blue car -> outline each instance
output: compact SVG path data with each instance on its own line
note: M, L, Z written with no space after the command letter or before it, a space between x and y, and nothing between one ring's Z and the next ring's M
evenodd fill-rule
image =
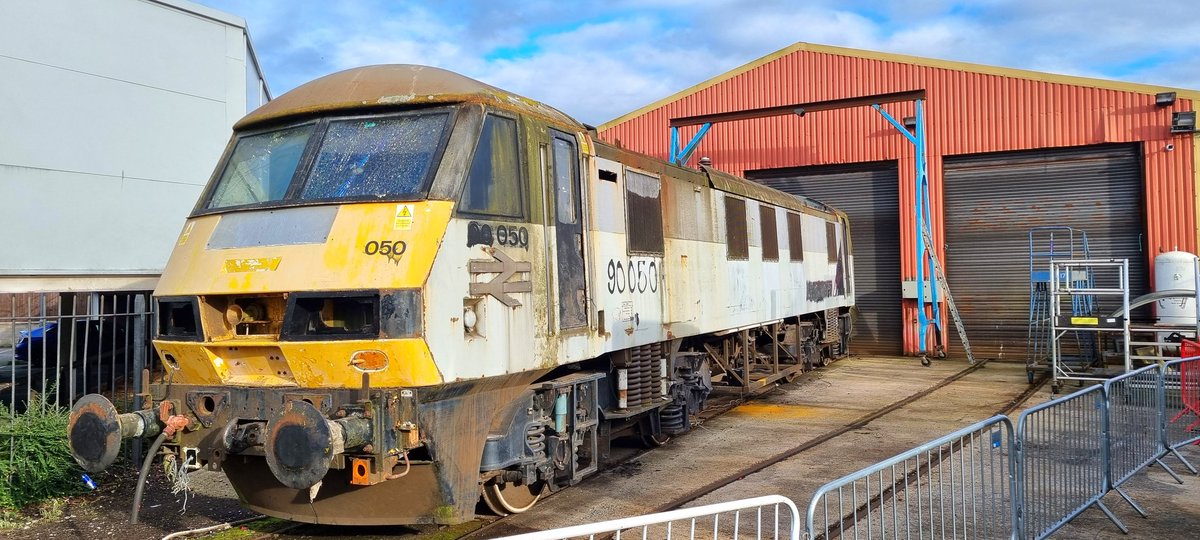
M114 375L118 378L117 385L122 383L127 369L132 369L132 349L129 345L124 319L103 321L86 319L74 321L74 367L71 354L72 335L61 332L60 322L49 322L41 326L26 330L19 330L12 364L0 368L0 405L14 407L19 412L26 408L28 399L33 393L41 393L50 388L57 388L58 403L65 405L83 394L111 390ZM72 396L70 381L72 370L75 376L74 394Z

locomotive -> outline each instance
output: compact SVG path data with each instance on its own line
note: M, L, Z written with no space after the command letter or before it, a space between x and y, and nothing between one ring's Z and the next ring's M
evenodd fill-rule
M102 395L85 396L72 410L67 436L76 461L89 472L111 466L124 438L156 438L152 449L181 466L224 470L244 505L260 513L302 522L355 525L456 523L472 519L480 502L499 514L524 512L546 493L578 482L602 467L614 438L629 436L654 446L688 429L715 385L747 391L786 380L847 353L854 293L849 224L844 214L819 202L789 195L707 167L685 168L599 141L591 129L553 108L442 69L408 65L380 65L347 70L309 82L255 110L236 124L231 141L185 225L157 287L154 348L163 371L133 412L121 413Z

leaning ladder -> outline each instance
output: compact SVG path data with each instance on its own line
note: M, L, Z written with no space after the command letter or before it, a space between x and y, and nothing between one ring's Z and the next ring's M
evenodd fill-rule
M969 343L966 330L952 294L941 263L937 256L932 239L927 228L922 227L923 238L929 248L928 250L938 282L941 284L950 313L970 365L974 365L976 361Z

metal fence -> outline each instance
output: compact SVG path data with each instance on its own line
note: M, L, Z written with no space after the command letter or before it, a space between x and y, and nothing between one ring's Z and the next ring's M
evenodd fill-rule
M814 493L804 522L805 538L992 538L1037 539L1048 537L1093 505L1126 533L1126 526L1103 504L1103 497L1114 490L1142 516L1149 515L1121 487L1138 472L1156 463L1182 484L1182 480L1163 460L1170 454L1197 474L1178 448L1200 441L1200 354L1140 369L1026 410L1017 417L1016 429L1006 416L995 416L823 485ZM523 539L556 539L616 532L636 528L641 538L670 538L672 530L662 524L682 519L685 514L666 513L512 537ZM733 528L719 526L712 507L689 509L713 516L712 538L737 538L737 516ZM795 510L791 501L774 495L775 523L779 524L779 504ZM725 503L731 507L764 506L761 498ZM692 520L688 538L695 538L698 529Z
M1105 382L1103 387L1106 403L1108 432L1107 440L1109 488L1119 494L1144 518L1148 515L1141 506L1136 503L1121 486L1139 471L1156 462L1162 457L1161 443L1162 416L1164 396L1159 365L1145 367ZM1163 463L1163 467L1174 477L1174 472Z
M1173 455L1183 463L1194 475L1198 470L1176 450L1180 447L1200 441L1200 356L1168 362L1162 367L1161 386L1164 395L1161 414L1164 418L1161 428L1161 443L1165 452Z
M685 538L689 539L708 538L712 539L765 538L799 540L802 527L798 509L790 499L776 495L767 496L633 517L506 537L506 540L564 540L572 538L594 539L598 536L616 538L666 539Z
M1015 432L1003 415L971 426L827 484L815 493L807 515L808 537L1002 538L1040 539L1049 536L1090 507L1098 508L1125 533L1128 528L1103 504L1103 496L1114 490L1142 516L1149 514L1120 487L1138 472L1156 463L1182 484L1181 480L1162 459L1172 454L1195 474L1195 470L1177 448L1200 441L1200 355L1139 369L1026 410L1018 418ZM948 487L944 471L909 466L903 481L886 487L896 468L912 462L945 463L949 456L952 465ZM915 520L910 503L904 502L918 477L934 488L921 491ZM1005 456L1014 460L1007 476L1002 466ZM1000 445L989 450L976 442L980 439ZM841 505L828 516L831 496ZM1005 508L1013 509L1007 522L1001 519ZM850 504L840 503L849 492Z
M812 538L830 537L883 538L911 535L921 538L993 538L1007 533L1013 518L1013 457L1010 450L1014 427L1006 416L997 416L922 445L909 451L829 483L818 489L808 508L806 526Z
M1044 538L1093 505L1099 508L1124 530L1123 526L1101 501L1107 490L1108 445L1106 439L1107 412L1103 386L1096 385L1027 410L1020 415L1017 426L1018 488L1021 504L1018 511L1018 526L1023 538Z
M0 295L0 405L6 406L8 415L19 414L31 406L69 406L78 398L88 393L103 393L118 404L129 403L140 389L141 372L150 357L149 328L151 316L150 292L119 292L115 293L41 293Z

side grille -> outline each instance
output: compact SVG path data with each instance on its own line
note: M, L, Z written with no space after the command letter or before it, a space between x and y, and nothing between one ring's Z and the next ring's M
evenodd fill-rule
M627 407L632 409L651 404L660 397L661 389L660 359L665 358L666 354L665 348L662 343L656 343L633 348L618 356L615 362L616 367L628 370L628 384Z
M824 342L834 342L840 340L840 325L841 321L839 316L839 312L836 307L831 309L826 309L824 315L826 324L825 329Z

